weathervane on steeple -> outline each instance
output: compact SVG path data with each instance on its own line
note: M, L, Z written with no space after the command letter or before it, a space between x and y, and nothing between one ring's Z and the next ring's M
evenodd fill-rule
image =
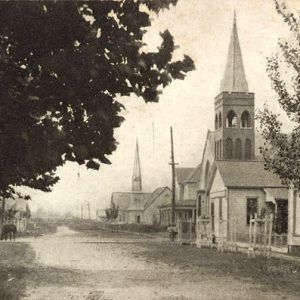
M234 9L234 24L236 24L236 9Z

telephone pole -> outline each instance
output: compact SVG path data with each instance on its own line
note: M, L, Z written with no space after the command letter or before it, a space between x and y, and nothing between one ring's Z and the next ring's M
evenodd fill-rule
M173 131L172 127L170 127L171 143L171 163L168 163L171 165L172 169L172 191L171 208L171 220L173 226L175 222L175 165L177 165L177 163L175 163L174 153L173 136Z
M83 219L83 205L81 205L81 219Z

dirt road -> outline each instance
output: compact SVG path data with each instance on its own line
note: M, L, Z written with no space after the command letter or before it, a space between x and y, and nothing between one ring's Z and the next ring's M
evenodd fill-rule
M43 271L28 283L25 299L35 299L39 300L46 299L76 299L105 300L114 299L118 300L129 299L135 300L152 299L175 300L196 299L298 299L298 297L270 290L256 284L240 279L235 279L231 276L216 276L210 273L208 269L199 270L198 268L182 268L154 260L150 260L143 254L147 249L147 244L160 243L159 239L148 240L133 236L123 236L104 233L94 235L90 233L77 233L61 226L56 234L30 240L31 245L35 251L37 264L43 267Z

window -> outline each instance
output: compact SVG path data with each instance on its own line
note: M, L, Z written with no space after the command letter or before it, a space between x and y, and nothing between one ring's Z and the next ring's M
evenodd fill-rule
M216 144L216 156L215 154L217 160L219 157L219 141L217 141Z
M241 159L242 157L242 150L241 139L236 139L235 144L235 158L237 159Z
M246 139L245 144L245 159L251 159L251 141L250 139Z
M215 129L218 129L218 123L219 123L218 119L218 115L216 113L215 118Z
M250 116L250 115L248 111L244 111L241 116L242 128L249 128L251 127Z
M232 159L233 157L233 145L232 140L231 138L227 138L226 141L226 159Z
M222 127L222 116L220 111L219 114L219 128Z
M247 198L247 224L248 226L250 222L250 218L255 216L254 215L257 213L258 210L257 205L257 198Z
M227 115L226 123L226 127L230 127L229 128L233 127L237 127L237 118L236 113L232 110L230 110Z
M223 155L222 154L222 138L219 143L219 159L222 159Z

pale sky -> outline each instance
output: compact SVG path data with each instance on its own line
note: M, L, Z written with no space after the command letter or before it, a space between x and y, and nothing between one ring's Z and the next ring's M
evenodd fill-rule
M233 19L234 8L236 10L238 31L249 91L255 93L256 108L261 108L265 101L272 106L274 111L281 112L266 73L266 58L276 51L278 38L288 36L288 28L277 13L272 0L179 0L177 6L161 13L158 18L153 15L153 26L145 38L151 50L155 48L160 40L158 33L168 28L180 48L175 53L175 58L181 58L183 54L188 54L195 62L196 70L188 74L184 81L175 81L165 89L158 104L146 104L135 96L122 100L126 107L124 114L126 120L114 134L119 142L118 148L109 158L113 165L102 165L99 171L86 170L84 166L69 163L57 172L61 179L51 193L46 194L36 191L30 192L32 199L30 205L33 210L39 207L49 210L62 212L69 211L79 214L79 206L90 201L92 210L109 206L111 193L119 191L130 191L136 137L139 141L143 186L144 192L152 192L156 187L171 185L170 152L170 126L173 126L174 136L175 158L180 167L193 167L201 162L203 148L208 128L213 130L214 110L214 98L218 95L221 80L224 72ZM300 0L288 0L287 5L293 9L300 9ZM153 123L154 125L154 144L153 137ZM80 177L76 176L79 170Z

